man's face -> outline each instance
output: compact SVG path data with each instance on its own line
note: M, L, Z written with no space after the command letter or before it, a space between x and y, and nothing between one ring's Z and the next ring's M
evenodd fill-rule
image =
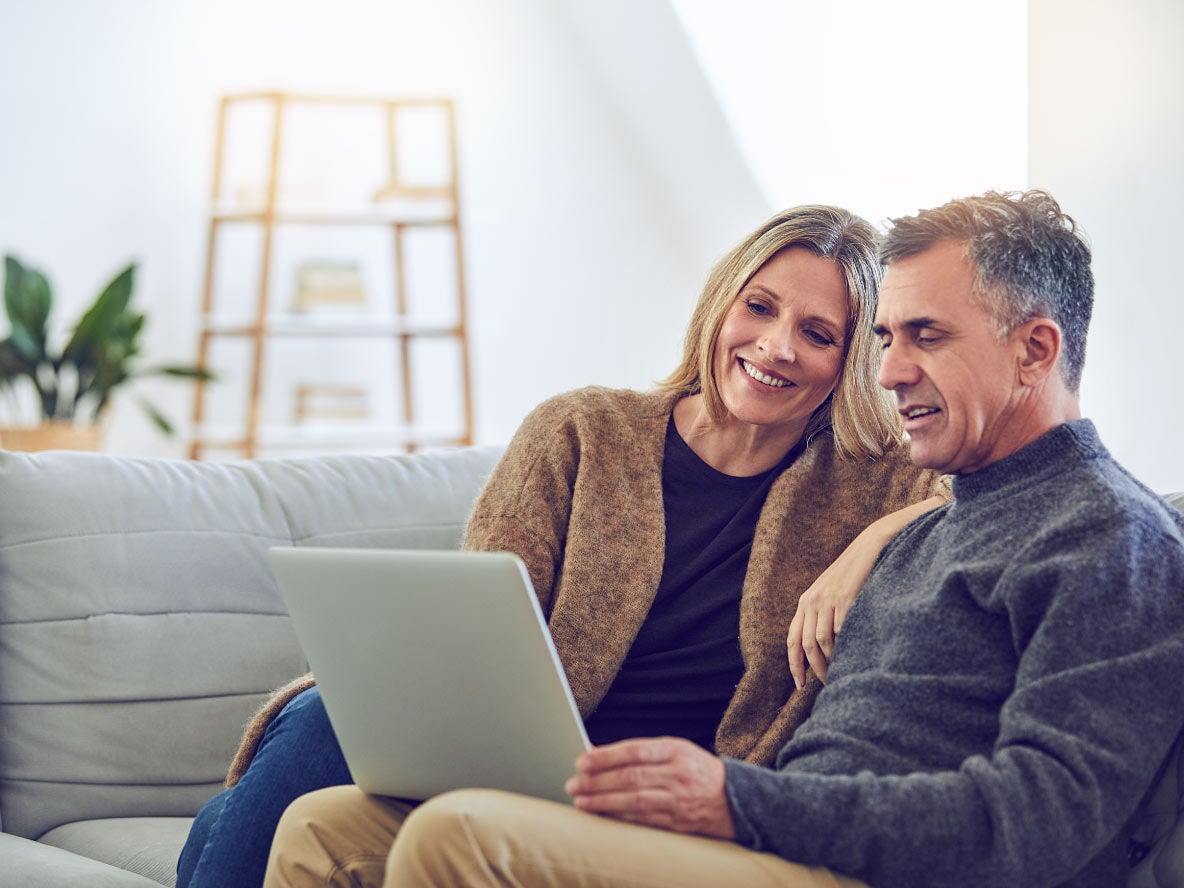
M950 474L972 472L1012 453L1028 442L1016 434L1022 422L1010 429L1021 397L1019 363L1022 352L1019 330L999 343L989 314L971 296L975 273L961 242L943 242L919 254L892 262L885 273L874 325L883 347L879 383L894 394L911 442L911 459L916 465Z

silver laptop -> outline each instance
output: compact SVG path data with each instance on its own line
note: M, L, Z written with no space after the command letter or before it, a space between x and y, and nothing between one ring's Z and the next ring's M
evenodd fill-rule
M563 786L589 742L523 563L513 554L411 550L374 550L276 547L267 556L355 782L366 792L419 800L456 788L498 788L569 803Z

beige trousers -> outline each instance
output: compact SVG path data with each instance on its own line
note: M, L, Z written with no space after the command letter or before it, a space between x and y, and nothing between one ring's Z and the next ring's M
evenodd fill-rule
M729 888L866 888L863 884L820 869L794 864L772 855L753 852L733 843L623 823L581 812L569 806L491 790L462 790L437 797L421 805L367 796L355 787L335 787L308 794L292 804L281 819L272 848L264 888L339 886L381 888L459 888L465 886L532 888Z

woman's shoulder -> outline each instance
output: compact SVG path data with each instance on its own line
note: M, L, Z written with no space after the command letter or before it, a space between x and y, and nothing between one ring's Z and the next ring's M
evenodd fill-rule
M910 449L907 441L902 441L888 448L878 462L882 464L882 471L889 473L906 483L912 482L919 486L931 489L933 493L950 498L950 479L935 470L917 466L911 461Z
M807 452L812 458L806 461L817 470L836 477L862 479L870 483L879 484L896 483L918 488L939 487L940 473L913 465L907 442L890 442L879 455L874 457L853 457L841 455L835 445L832 430L826 430L811 441Z
M675 398L670 395L594 386L554 395L537 406L522 422L502 459L502 463L529 474L541 465L566 467L562 471L573 471L575 465L598 466L606 472L625 463L660 462L668 420Z
M593 420L597 422L612 421L628 423L633 420L665 419L669 415L676 397L666 392L643 392L630 389L618 389L601 386L589 386L552 396L537 406L529 415L536 420L541 419L552 422Z

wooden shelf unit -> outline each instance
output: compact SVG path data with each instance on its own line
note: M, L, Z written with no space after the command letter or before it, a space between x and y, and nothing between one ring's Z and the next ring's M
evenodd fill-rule
M343 449L367 440L372 446L411 450L426 446L464 446L472 443L473 413L459 192L455 109L450 99L388 99L265 92L228 95L221 99L218 115L198 349L198 365L217 371L210 363L212 345L222 337L249 341L249 376L246 380L222 379L213 385L246 385L246 414L237 430L207 425L208 385L196 385L189 457L200 460L207 450L229 450L249 459L266 450L296 448ZM391 384L392 396L398 398L400 424L313 431L295 426L279 429L262 421L262 407L268 396L264 382L264 367L272 340L297 337L311 340L388 338L394 347L401 385ZM349 226L389 230L394 277L393 301L383 318L277 311L270 305L276 233L287 226ZM285 149L285 119L291 108L317 105L329 107L365 106L385 115L385 138L389 180L381 183L373 205L297 206L283 200L281 167ZM455 321L444 323L416 320L408 308L405 247L407 232L420 228L448 229L454 241ZM427 429L419 425L412 381L417 377L410 345L422 338L453 339L459 350L460 424L456 430ZM257 202L228 199L224 179L230 112L239 103L261 103L270 111L267 180ZM257 226L262 233L254 310L246 321L229 319L216 313L216 272L220 234L226 226ZM415 108L435 109L445 114L448 181L443 185L405 184L400 174L396 121L400 111Z

